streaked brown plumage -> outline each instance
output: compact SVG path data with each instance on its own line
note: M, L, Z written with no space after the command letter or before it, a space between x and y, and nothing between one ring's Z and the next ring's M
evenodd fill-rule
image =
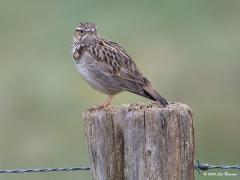
M72 53L77 70L79 71L83 78L85 80L95 89L110 96L102 105L103 106L109 105L111 101L113 96L123 91L128 91L133 93L150 99L161 103L165 108L169 103L153 89L149 81L142 74L138 69L136 65L131 58L127 53L121 46L114 42L101 38L97 33L95 24L91 23L82 23L75 29L72 49Z

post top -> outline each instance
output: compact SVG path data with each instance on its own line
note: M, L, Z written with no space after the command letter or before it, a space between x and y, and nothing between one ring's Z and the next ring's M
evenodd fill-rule
M145 103L139 102L140 103L127 104L123 104L120 106L112 106L103 108L99 106L93 106L87 109L84 113L90 113L99 112L112 113L125 110L128 111L142 111L151 110L166 111L181 110L185 110L189 111L190 114L192 114L191 111L192 111L190 107L187 105L182 103L176 102L169 102L169 104L167 107L163 107L160 103L156 102Z

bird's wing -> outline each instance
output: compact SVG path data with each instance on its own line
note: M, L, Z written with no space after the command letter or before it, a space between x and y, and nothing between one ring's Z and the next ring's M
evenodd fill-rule
M150 85L149 81L146 79L138 69L136 65L131 58L122 47L118 44L114 42L105 40L100 40L102 41L98 41L98 43L94 45L90 45L88 48L89 53L93 56L95 60L96 66L113 78L114 78L115 81L119 81L126 89L126 90L136 93L141 93L138 91L142 91L141 87L148 85Z

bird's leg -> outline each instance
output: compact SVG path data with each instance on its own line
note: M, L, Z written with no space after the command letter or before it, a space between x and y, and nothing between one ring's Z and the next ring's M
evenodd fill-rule
M111 102L113 98L113 95L109 95L107 99L104 103L101 104L101 107L108 107L106 106L110 105Z

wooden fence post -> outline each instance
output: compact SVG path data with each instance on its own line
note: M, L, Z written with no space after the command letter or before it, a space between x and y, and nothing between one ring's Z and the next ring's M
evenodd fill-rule
M148 105L140 104L129 105L122 107L115 107L111 109L92 108L85 111L84 116L85 135L86 135L90 157L93 180L194 180L194 134L192 114L190 109L187 105L178 103L172 103L166 108L162 108L156 102Z

